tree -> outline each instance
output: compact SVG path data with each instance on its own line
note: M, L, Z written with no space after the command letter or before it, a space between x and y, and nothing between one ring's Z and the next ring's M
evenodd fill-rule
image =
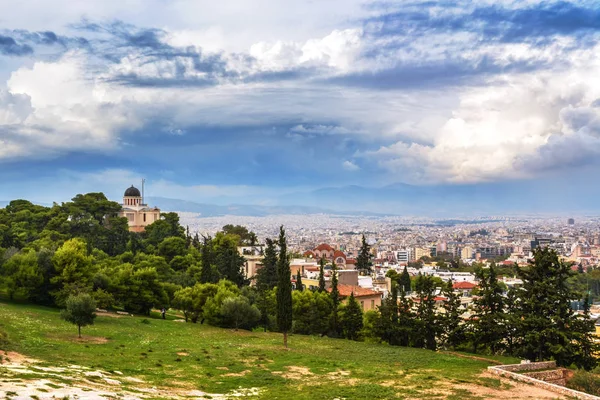
M318 289L319 293L321 293L325 292L326 288L325 275L324 277L325 258L323 257L322 256L319 262L319 276L318 280L319 284Z
M95 312L96 308L96 303L90 294L79 294L77 295L71 295L66 299L65 304L66 308L61 311L61 318L68 322L69 322L78 326L78 335L81 339L81 327L92 325L96 316Z
M474 352L477 352L479 346L482 345L489 349L492 354L496 354L500 349L503 342L506 336L506 327L503 292L502 288L497 278L496 272L494 267L490 266L488 270L480 268L475 272L476 277L479 281L479 288L478 295L473 302L473 318L471 322Z
M435 291L436 289L435 282L431 276L425 275L418 275L415 281L415 289L417 293L418 302L415 323L416 321L416 330L415 343L417 347L424 347L430 350L436 350L437 344L436 339L439 329L435 307Z
M405 266L402 273L401 274L398 279L399 287L400 285L400 290L404 290L406 292L410 292L411 290L411 280L410 275L407 270L407 267Z
M340 334L339 317L338 315L339 307L341 300L338 285L337 267L335 263L336 262L332 262L332 266L331 289L330 296L332 300L333 307L331 315L330 330L332 336L337 338Z
M287 243L284 229L281 225L278 243L280 248L277 266L277 274L278 278L277 291L277 323L279 330L283 333L284 339L284 345L287 349L287 337L292 325L292 290L290 277L291 277L290 265L287 254Z
M302 276L300 270L298 270L296 278L296 290L301 291L305 290L302 282Z
M201 283L216 283L218 280L218 276L214 266L214 254L212 244L212 238L209 236L203 236L203 240L201 248L201 259L202 267L199 279Z
M202 312L203 320L206 320L208 324L215 326L225 326L226 322L222 313L222 305L227 298L234 298L240 296L240 290L236 284L226 280L220 280L217 285L216 292L211 296L206 299Z
M64 305L66 300L70 295L82 292L90 292L92 287L91 280L94 270L91 257L87 255L87 245L80 239L71 239L63 244L56 252L52 259L53 264L57 274L52 280L52 283L56 284L57 288L53 294L58 305Z
M445 298L443 306L445 313L440 317L441 327L441 343L444 348L454 348L464 342L464 331L462 321L460 307L461 305L460 296L454 291L452 279L443 286L443 295Z
M247 283L242 270L245 260L239 253L237 249L237 235L226 234L222 232L218 232L213 241L214 261L219 277L235 283L240 287Z
M260 319L260 312L256 306L250 304L249 300L244 296L239 296L237 297L231 297L224 300L221 306L221 313L226 324L235 328L236 332L241 326L251 330Z
M266 246L262 263L263 266L258 270L256 280L256 285L259 290L260 291L273 289L277 284L278 279L277 270L277 252L275 247L275 243L272 239L268 238L266 240Z
M358 302L355 298L353 292L352 292L348 300L341 313L340 323L344 337L351 340L358 340L361 331L363 327L363 312Z
M188 246L187 245L186 240L180 237L169 237L162 241L158 246L158 254L164 257L169 264L175 257L180 256L186 256Z
M581 322L571 309L570 300L582 297L568 286L568 280L573 273L568 265L560 260L557 254L554 250L546 248L538 248L534 250L534 260L528 267L517 267L517 274L524 281L519 294L520 306L523 317L521 341L517 354L533 361L553 359L561 366L568 366L574 363L578 363L584 367L590 367L596 363L595 355L589 353L587 338L593 329L592 324ZM588 359L581 360L582 356Z
M370 248L366 241L365 235L363 233L361 247L357 259L356 268L363 274L371 274Z

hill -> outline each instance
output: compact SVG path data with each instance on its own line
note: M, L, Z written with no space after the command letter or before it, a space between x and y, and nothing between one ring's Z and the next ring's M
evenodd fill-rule
M81 398L182 398L186 397L221 399L239 397L270 399L355 399L426 398L465 399L556 398L556 395L529 386L486 375L485 368L492 363L484 360L418 349L297 335L291 336L289 352L282 347L280 334L242 331L237 332L198 324L189 324L166 320L110 314L99 316L93 326L84 328L82 340L76 339L76 328L59 319L58 310L36 306L0 303L0 331L6 331L8 343L0 341L2 356L0 394L7 397L40 398L60 397L77 395Z

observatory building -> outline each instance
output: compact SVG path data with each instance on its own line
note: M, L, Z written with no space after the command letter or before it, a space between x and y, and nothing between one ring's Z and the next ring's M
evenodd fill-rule
M146 226L160 219L160 209L155 207L149 207L144 202L143 194L136 188L133 185L125 191L121 210L119 216L127 218L130 232L143 232Z

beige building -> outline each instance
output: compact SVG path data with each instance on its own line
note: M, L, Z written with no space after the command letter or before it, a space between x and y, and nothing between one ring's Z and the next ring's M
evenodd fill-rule
M125 191L121 210L118 216L127 218L130 232L143 232L147 226L160 219L160 209L155 207L152 208L143 202L143 198L139 190L132 185L132 186Z

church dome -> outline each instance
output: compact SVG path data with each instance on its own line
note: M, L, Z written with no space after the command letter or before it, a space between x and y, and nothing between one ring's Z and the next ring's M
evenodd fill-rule
M127 189L124 194L124 197L141 197L141 194L139 190L132 185L132 186Z

